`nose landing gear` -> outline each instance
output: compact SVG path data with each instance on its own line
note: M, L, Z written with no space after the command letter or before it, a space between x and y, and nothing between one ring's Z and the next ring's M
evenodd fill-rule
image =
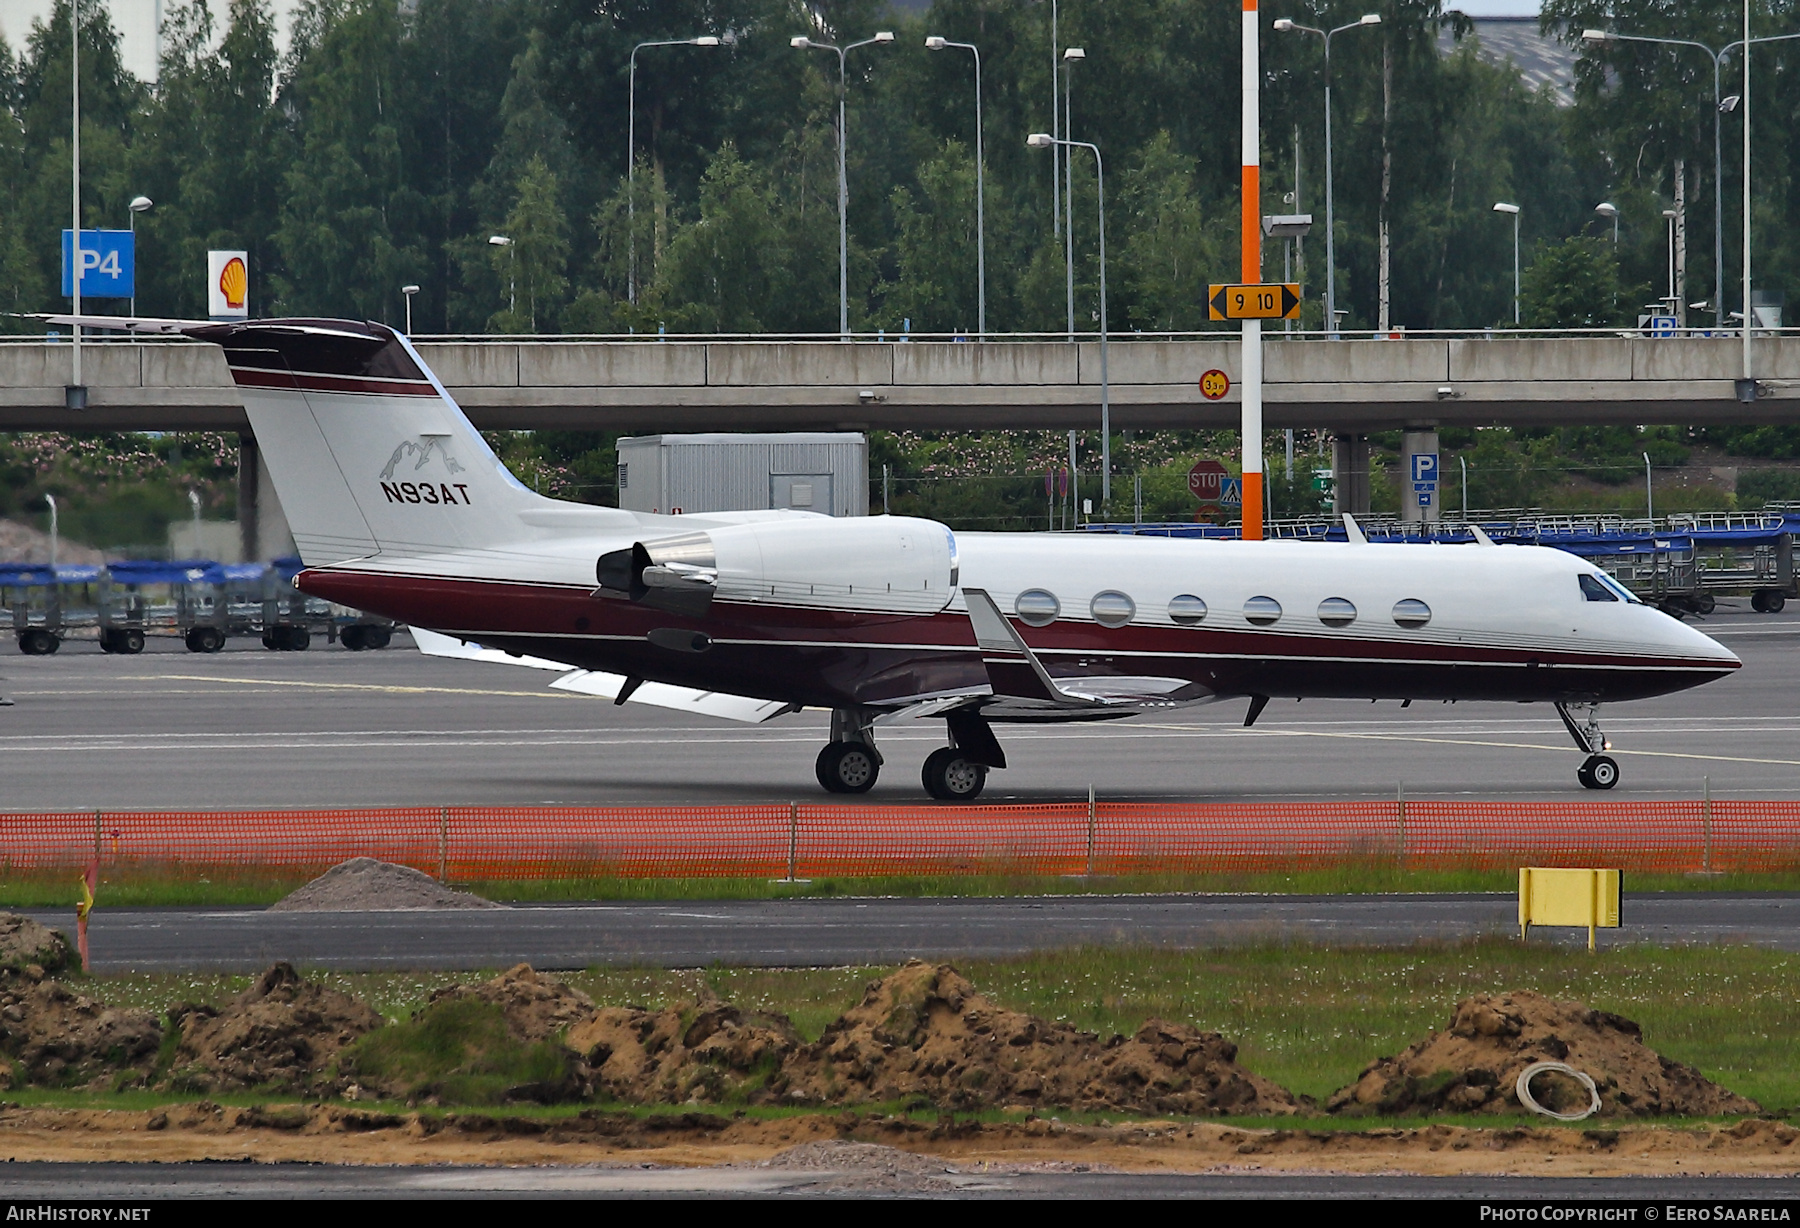
M1576 746L1589 756L1577 771L1577 779L1587 789L1610 790L1619 782L1620 770L1616 760L1603 752L1610 748L1598 724L1598 703L1558 703L1554 706ZM1585 719L1578 723L1570 711L1571 707L1579 710Z

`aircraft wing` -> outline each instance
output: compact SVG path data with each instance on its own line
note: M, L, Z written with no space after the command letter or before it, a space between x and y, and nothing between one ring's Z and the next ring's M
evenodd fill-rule
M877 719L882 723L943 715L957 708L978 707L988 720L1010 722L1060 722L1106 720L1210 702L1220 697L1208 689L1183 678L1155 676L1108 676L1053 677L985 590L966 588L962 590L989 681L989 687L922 697Z
M559 671L564 675L548 684L555 689L610 699L617 705L629 701L680 711L749 723L760 723L792 710L792 706L782 702L693 689L652 682L641 682L637 685L623 675L572 668L564 663L492 649L415 626L410 631L422 654Z

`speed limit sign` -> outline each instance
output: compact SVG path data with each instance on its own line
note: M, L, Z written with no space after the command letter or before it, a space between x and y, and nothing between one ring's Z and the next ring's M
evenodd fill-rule
M1210 369L1200 378L1199 387L1203 396L1210 400L1216 401L1224 397L1230 391L1230 379L1221 369Z

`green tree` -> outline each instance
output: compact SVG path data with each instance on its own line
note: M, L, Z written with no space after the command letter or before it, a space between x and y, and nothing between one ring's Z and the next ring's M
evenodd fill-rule
M1193 160L1176 149L1169 133L1160 131L1142 151L1119 185L1117 217L1123 216L1124 226L1110 291L1126 307L1115 314L1133 327L1154 331L1188 331L1206 327L1208 283L1235 279L1232 261L1235 236L1223 212L1207 209L1199 193Z
M551 319L567 288L566 269L569 245L567 220L559 206L557 178L541 158L534 156L525 166L518 180L516 202L504 221L510 245L490 248L494 271L508 291L508 307L490 318L489 328L502 333L537 332L540 314Z
M881 317L886 327L898 330L907 319L916 332L972 331L978 317L975 169L971 152L957 141L949 141L918 170L918 196L904 186L895 189L891 198L896 227L895 250L898 278L886 286ZM996 212L989 201L988 219L995 220Z
M1575 236L1559 243L1542 245L1521 277L1521 313L1523 325L1534 328L1565 328L1600 327L1619 323L1623 320L1622 297L1617 261L1609 242Z

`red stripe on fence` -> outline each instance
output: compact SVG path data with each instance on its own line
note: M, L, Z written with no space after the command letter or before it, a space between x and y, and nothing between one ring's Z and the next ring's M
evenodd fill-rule
M861 806L795 803L713 807L428 807L279 811L106 811L0 814L0 875L77 870L98 856L103 866L316 872L353 856L373 856L457 880L605 877L786 877L1006 874L1101 875L1262 872L1381 861L1416 868L1508 868L1521 864L1601 864L1641 872L1800 870L1800 801L1626 801L1536 802L1396 801L1212 804L1084 803L1016 806Z

